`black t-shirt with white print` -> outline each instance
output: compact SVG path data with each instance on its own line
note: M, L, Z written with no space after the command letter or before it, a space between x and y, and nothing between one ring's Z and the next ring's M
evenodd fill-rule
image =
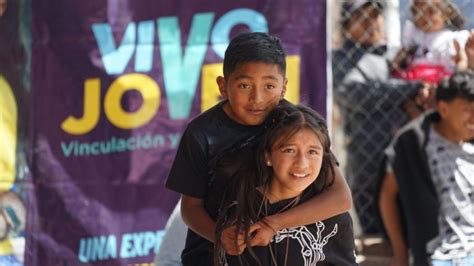
M335 265L339 266L352 265L358 265L356 262L354 236L351 216L347 212L322 221L320 221L304 226L299 226L278 231L269 246L259 247L253 247L253 250L259 259L262 266L285 265L305 265L309 266L316 265ZM288 199L267 205L267 211L266 215L271 215L279 212L289 204L293 199ZM246 249L241 256L243 265L259 265ZM237 256L226 256L225 261L221 261L222 265L241 265ZM309 187L300 200L303 202L315 195L314 190ZM260 193L260 198L256 204L260 204L262 197Z

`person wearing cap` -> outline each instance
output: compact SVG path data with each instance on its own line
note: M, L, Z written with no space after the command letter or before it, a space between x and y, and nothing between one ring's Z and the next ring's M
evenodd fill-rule
M353 194L354 203L361 225L364 234L380 234L383 228L378 215L378 210L375 198L377 174L380 169L383 156L383 151L397 129L409 119L403 108L408 99L414 98L424 86L419 82L390 79L389 61L387 59L387 49L384 43L384 22L383 13L384 5L382 1L345 1L342 6L341 23L344 42L341 48L334 51L332 59L334 98L340 110L343 121L344 132L347 139L347 156L346 175Z

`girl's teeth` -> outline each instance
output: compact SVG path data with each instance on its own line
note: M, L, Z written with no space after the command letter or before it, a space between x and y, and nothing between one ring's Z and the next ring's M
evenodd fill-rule
M291 175L294 175L296 177L301 177L299 178L305 177L308 175L306 174L298 174L294 173Z

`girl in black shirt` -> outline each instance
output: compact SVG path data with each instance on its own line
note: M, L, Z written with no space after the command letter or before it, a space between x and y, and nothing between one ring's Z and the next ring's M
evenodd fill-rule
M277 232L271 242L266 246L251 247L251 237L262 227L272 227L264 221L266 216L287 210L321 192L333 183L334 170L332 166L335 159L330 150L330 139L325 121L319 114L307 107L290 105L276 108L268 117L265 131L259 142L250 142L221 157L215 166L213 174L219 176L227 189L219 191L224 195L217 216L216 242L214 249L214 260L216 265L317 265L355 265L354 242L351 217L346 213L322 221L316 221L309 225L283 229ZM226 255L220 239L223 229L230 226L234 227L239 236L234 243L244 252L239 256Z

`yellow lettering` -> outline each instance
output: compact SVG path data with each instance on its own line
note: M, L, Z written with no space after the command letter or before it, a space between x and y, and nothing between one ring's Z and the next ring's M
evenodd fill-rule
M300 56L296 55L292 56L287 56L286 59L287 68L286 71L286 76L288 80L287 89L285 95L285 99L297 105L300 101Z
M14 183L16 174L15 168L16 160L17 130L17 104L11 88L9 84L1 74L0 76L0 145L1 149L0 156L0 192L4 192L10 190Z
M223 64L218 62L217 64L213 64L203 65L202 69L201 86L201 112L203 112L215 105L220 99L220 93L218 87L216 83L216 78L222 74L222 70Z
M94 129L98 122L100 113L100 79L88 79L85 81L84 98L84 107L83 114L82 118L77 118L70 116L62 122L61 127L64 131L70 134L75 135L80 135L85 134L89 132Z
M157 83L147 75L133 73L135 74L126 74L116 79L110 86L104 100L104 108L106 115L111 123L116 126L123 129L129 129L139 127L149 122L156 113L159 107L160 99L160 89ZM121 103L121 99L124 93L133 89L137 90L143 97L143 102L141 106L137 111L129 112L123 110Z

